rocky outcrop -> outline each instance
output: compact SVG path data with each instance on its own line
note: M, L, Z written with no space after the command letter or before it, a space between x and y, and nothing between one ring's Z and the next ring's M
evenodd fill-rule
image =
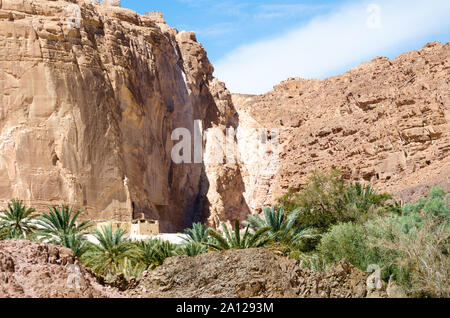
M90 271L78 264L78 260L74 256L72 251L66 248L34 242L15 240L9 240L7 241L0 241L0 298L123 298L125 296L113 288L100 285Z
M247 210L239 187L229 188L231 179L236 185L243 184L239 166L234 164L225 167L200 163L175 164L171 159L171 151L176 141L172 141L171 134L176 128L186 128L193 134L195 120L199 120L204 130L214 128L225 133L225 128L237 126L237 117L231 101L231 96L223 84L212 77L213 69L202 46L196 40L194 33L180 32L168 26L160 13L151 13L144 16L120 7L120 1L87 1L1 0L0 5L0 200L2 205L15 196L36 207L38 211L46 210L48 205L66 203L87 211L86 217L91 219L126 221L143 217L160 221L162 231L168 232L181 230L196 220L208 220L213 223L220 219L238 217ZM208 148L208 140L203 140L203 146Z
M194 258L182 256L168 259L163 265L150 272L146 273L135 289L129 290L128 294L134 297L165 298L260 298L318 298L363 298L367 296L366 282L368 274L357 269L345 261L338 263L328 270L320 274L313 271L300 269L294 260L279 256L266 249L246 249L207 253Z
M271 203L289 189L300 189L312 169L326 170L332 168L340 168L348 179L371 182L381 189L395 193L398 198L407 201L424 194L431 186L440 186L450 190L450 44L431 43L419 50L403 54L392 61L386 58L377 58L361 65L342 75L323 80L290 79L275 87L273 91L260 96L234 95L233 100L240 116L240 126L255 126L280 129L279 152L278 171L269 175L266 179L255 181L251 178L267 171L262 165L249 166L244 162L242 168L248 202ZM250 204L253 210L259 205Z

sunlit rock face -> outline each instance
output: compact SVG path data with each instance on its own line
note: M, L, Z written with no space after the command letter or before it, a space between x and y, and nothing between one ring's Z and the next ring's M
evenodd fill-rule
M142 15L120 7L120 1L87 1L0 0L0 204L3 208L9 200L16 197L44 212L48 205L65 203L86 211L85 217L94 220L128 221L142 218L159 220L163 232L180 231L198 220L216 227L223 221L244 220L249 212L258 213L263 205L269 205L289 189L300 189L312 169L341 168L348 179L370 182L381 189L393 192L401 199L408 200L426 192L434 184L450 190L450 129L449 44L431 43L420 50L404 54L395 60L377 58L340 76L324 80L291 79L275 87L273 91L260 96L231 95L223 83L213 77L213 69L205 51L192 32L179 32L167 25L160 11ZM173 159L173 148L181 141L172 137L176 128L185 128L192 134L190 161L177 164ZM196 149L195 130L200 131L200 161Z
M0 199L3 206L14 196L44 212L48 205L65 203L86 211L89 219L127 221L141 217L160 220L162 231L178 231L198 220L234 219L247 211L241 188L219 186L231 178L238 185L242 183L239 165L233 164L228 166L216 165L207 167L202 163L175 164L171 159L171 151L175 143L171 137L172 131L181 126L193 132L195 120L200 120L204 130L213 127L223 131L228 127L236 127L238 119L226 87L212 76L213 69L202 46L197 42L194 33L179 32L167 25L160 13L151 13L144 16L120 7L120 1L108 1L102 4L95 1L60 1L0 0ZM207 147L208 141L203 139L203 146ZM228 202L222 201L230 197L234 198Z
M290 189L300 190L306 182L311 170L325 171L335 167L341 169L347 179L369 182L381 189L395 194L397 198L405 201L414 200L419 196L426 195L431 187L440 186L450 192L450 44L430 43L419 50L405 53L393 60L378 58L354 68L342 75L323 80L292 78L277 85L272 92L258 96L233 95L234 104L239 114L240 126L270 128L279 129L279 152L278 161L267 162L268 168L261 164L251 165L246 162L241 166L246 191L245 195L252 209L263 203L271 203ZM257 150L251 143L241 148ZM277 173L269 173L272 166L278 166Z

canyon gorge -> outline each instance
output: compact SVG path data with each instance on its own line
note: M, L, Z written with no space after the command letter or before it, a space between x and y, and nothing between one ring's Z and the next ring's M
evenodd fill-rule
M54 204L66 203L87 212L83 217L95 220L130 221L134 219L160 220L162 232L178 232L199 220L217 228L220 221L244 220L249 212L258 213L262 206L272 204L289 189L300 190L311 170L340 168L348 179L368 182L404 201L415 199L437 185L450 191L450 44L431 43L419 50L403 54L394 60L378 57L339 76L323 80L290 79L275 86L273 91L259 96L231 94L223 83L213 76L214 70L203 47L192 32L181 32L167 25L161 13L153 12L143 15L120 7L120 1L88 1L0 0L0 204L3 208L11 198L17 197L41 211ZM200 163L174 163L170 155L177 140L172 140L172 133L176 128L201 129L205 160ZM236 133L227 143L241 160L207 160L211 153L227 146L215 140L222 140L228 129ZM267 160L254 160L262 152Z

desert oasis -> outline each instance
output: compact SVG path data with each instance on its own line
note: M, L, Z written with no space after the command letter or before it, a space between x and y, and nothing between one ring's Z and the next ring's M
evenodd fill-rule
M288 78L263 95L232 94L214 74L214 68L194 32L181 32L167 24L161 11L143 15L121 7L119 0L0 0L0 297L149 297L153 298L182 297L362 298L369 297L450 297L450 43L433 42L393 59L378 57L335 77L324 79Z

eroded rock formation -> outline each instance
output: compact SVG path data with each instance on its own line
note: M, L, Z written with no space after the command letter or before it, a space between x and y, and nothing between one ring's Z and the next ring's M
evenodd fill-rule
M34 242L17 240L0 241L0 298L121 298L125 296L113 288L100 285L93 274L87 269L78 263L71 250L63 247Z
M87 1L1 0L0 5L0 200L4 204L13 197L17 197L41 211L46 210L47 205L65 203L87 211L86 217L97 220L109 219L123 221L144 217L160 220L162 231L177 231L197 220L208 220L213 223L228 216L237 217L246 210L242 194L226 187L230 178L237 184L242 183L238 165L229 166L196 164L174 164L171 159L171 151L175 142L171 140L171 132L180 126L194 132L194 120L200 120L204 129L215 127L221 131L237 125L236 113L231 102L231 96L223 84L212 77L213 69L202 46L196 40L194 33L179 32L166 24L161 14L156 12L142 16L131 10L120 8L120 1L95 2ZM213 177L206 175L206 171L213 172ZM210 200L215 202L212 210Z
M245 249L241 250L230 250L222 252L213 252L193 258L182 256L167 259L165 263L154 270L145 274L137 286L126 293L133 297L166 298L295 298L365 298L368 294L366 283L368 274L359 270L345 261L338 263L329 269L320 274L313 271L300 269L296 261L277 255L266 249ZM384 291L379 296L386 296Z
M267 171L264 165L242 165L247 199L253 210L262 204L269 204L289 189L300 189L312 169L326 170L332 168L341 168L348 179L371 182L380 188L396 194L398 198L407 201L426 193L431 186L439 185L450 192L450 44L431 43L419 50L406 53L391 61L386 58L377 58L361 65L340 76L322 80L290 79L275 87L273 91L260 96L233 95L234 106L239 110L240 126L275 128L280 130L280 152L277 172L269 174L267 178L253 178Z

